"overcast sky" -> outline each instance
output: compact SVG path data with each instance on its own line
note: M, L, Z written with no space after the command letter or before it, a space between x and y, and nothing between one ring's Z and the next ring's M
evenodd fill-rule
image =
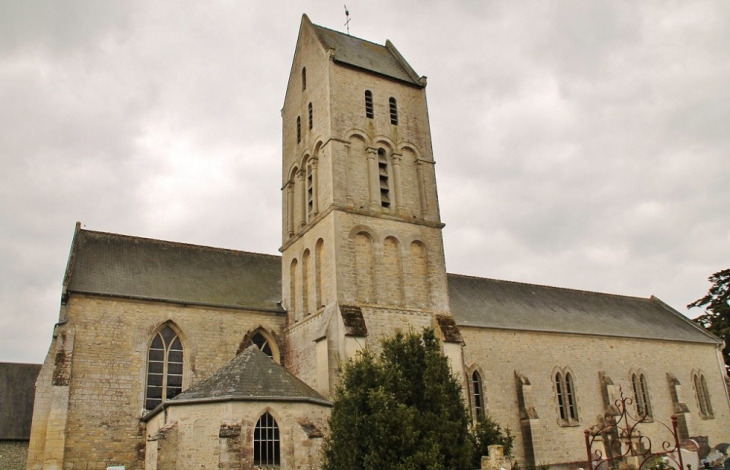
M390 38L417 72L426 76L448 272L644 297L657 296L678 310L708 291L707 276L730 265L730 2L598 2L540 2L348 0L352 35L380 43ZM30 1L0 0L0 362L42 362L58 315L62 279L76 220L88 229L274 254L280 245L280 114L302 12L316 24L344 31L343 1Z

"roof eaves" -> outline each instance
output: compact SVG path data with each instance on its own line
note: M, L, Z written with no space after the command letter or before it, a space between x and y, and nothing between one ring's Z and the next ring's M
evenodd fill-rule
M494 326L483 325L479 324L463 322L457 322L457 326L461 328L473 328L497 330L508 331L516 331L553 334L562 335L593 336L612 338L624 338L675 342L701 344L715 343L716 341L712 338L707 338L711 340L706 342L686 339L670 339L659 337L651 337L639 335L617 334L590 332L562 331L538 328Z
M680 313L657 297L653 295L650 297L650 301L656 303L660 306L674 315L697 330L701 332L710 338L714 342L718 344L724 343L723 340Z
M282 315L286 314L286 310L282 309L269 309L261 307L253 307L237 305L217 304L189 301L160 298L155 298L140 296L126 295L107 293L78 290L70 290L67 292L77 294L107 297L148 302L153 302L168 303L186 306L197 306L201 307L220 308L261 312L278 314Z

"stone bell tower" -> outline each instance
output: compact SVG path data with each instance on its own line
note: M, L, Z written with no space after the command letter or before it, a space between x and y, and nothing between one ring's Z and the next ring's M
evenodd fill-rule
M425 89L426 77L419 77L391 43L376 44L312 24L305 14L302 20L283 107L282 244L283 303L288 312L286 335L286 365L294 374L327 396L334 390L341 364L365 346L377 348L380 337L432 325L440 333L456 374L462 376L461 340L450 317L444 255Z

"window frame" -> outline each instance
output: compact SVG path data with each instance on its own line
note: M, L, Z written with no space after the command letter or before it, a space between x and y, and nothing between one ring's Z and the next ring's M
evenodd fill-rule
M694 371L692 375L692 381L695 392L695 399L698 406L699 414L702 419L714 419L714 412L712 406L706 379L705 374L701 371Z
M482 377L479 371L475 369L471 374L471 393L473 400L473 405L474 419L477 420L481 417L486 417L486 412L484 402L484 390Z
M580 426L580 416L576 389L575 376L569 368L554 368L551 378L555 394L556 410L559 425L564 427L571 426Z
M390 121L392 125L398 125L398 115L397 102L395 98L390 96L389 101Z
M305 91L307 87L307 80L306 71L306 67L303 67L302 70L301 77L302 87L302 91Z
M297 129L297 143L301 143L301 117L299 116L298 115L296 123Z
M308 107L308 126L309 130L313 130L313 106L311 102L309 102Z
M278 468L281 464L281 433L277 422L273 415L268 410L260 415L255 425L252 440L253 446L253 466L260 468Z
M373 96L371 90L366 90L364 95L365 97L365 116L370 119L374 119L374 111Z
M150 411L166 401L180 394L184 388L185 368L185 348L182 336L179 329L169 322L160 326L152 336L147 348L145 383L145 389L143 407L145 411ZM162 359L153 358L153 351L162 351ZM159 397L150 395L151 389L159 389ZM153 383L152 376L160 376L159 385ZM152 370L157 368L151 365L160 363L162 366L159 372ZM179 360L171 360L171 356L179 351ZM165 333L169 330L173 336L167 339ZM155 347L158 339L163 347ZM176 383L169 383L172 378L177 378ZM178 344L180 349L172 349Z
M653 421L653 412L646 375L643 370L635 370L630 373L630 380L634 397L634 403L636 412L639 418L643 418L644 421Z

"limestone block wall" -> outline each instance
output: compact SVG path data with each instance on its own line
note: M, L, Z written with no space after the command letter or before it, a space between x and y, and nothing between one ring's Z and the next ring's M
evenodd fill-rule
M46 409L45 401L57 401L64 397L53 397L68 387L66 410L62 425L58 427L59 439L64 438L62 463L65 467L104 468L109 465L124 465L129 469L142 468L144 456L144 427L139 420L144 412L147 349L153 337L162 325L170 321L181 338L184 349L183 389L206 378L235 357L244 337L255 329L262 328L283 348L281 340L285 319L281 314L188 306L159 302L147 302L72 294L68 304L68 322L58 328L57 337L73 337L72 351L67 345L65 352L71 364L54 360L51 382L38 380L44 389L40 391L40 414ZM34 421L31 439L34 444L42 440L44 427L47 439L53 420L54 407L50 406L49 419ZM29 468L38 468L51 455L47 449L30 454ZM60 365L68 372L67 386L55 379L65 377L58 373ZM40 374L48 376L48 363ZM32 450L39 450L32 444Z
M583 431L596 423L596 418L605 411L604 389L599 372L610 378L616 387L621 386L626 397L634 397L629 375L633 372L643 372L647 379L649 398L655 422L641 424L641 432L652 437L657 446L669 436L658 421L662 421L671 426L671 416L675 411L671 389L678 390L679 400L689 408L688 421L689 435L709 435L711 443L727 442L730 437L730 408L717 354L713 345L664 341L517 331L481 329L461 325L460 329L465 342L464 359L467 371L479 370L482 377L486 411L504 427L509 427L516 436L515 447L516 456L524 463L524 458L533 455L535 461L528 464L577 462L586 459ZM579 420L573 424L561 423L554 381L555 373L558 369L570 372L573 378ZM711 420L700 418L696 394L692 384L692 372L702 370L707 380L714 416ZM674 388L666 373L672 373L682 386ZM524 406L533 408L537 416L525 416ZM534 442L525 442L525 435L530 433Z
M176 461L176 469L182 470L223 468L252 469L254 456L253 441L255 427L258 420L265 412L271 413L280 431L281 469L313 470L320 467L320 448L328 414L330 408L307 403L285 402L220 402L168 407L167 417L157 417L148 424L148 469L160 469L165 462Z
M345 303L376 304L428 310L438 313L449 314L448 298L442 236L440 228L403 222L382 217L374 217L338 211L335 215L336 219L335 232L337 250L337 271L338 301Z

